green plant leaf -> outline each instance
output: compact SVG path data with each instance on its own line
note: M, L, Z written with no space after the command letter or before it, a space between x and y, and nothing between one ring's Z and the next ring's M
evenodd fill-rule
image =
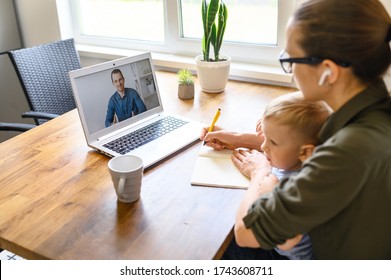
M179 84L183 84L188 85L194 84L193 75L193 73L188 69L180 69L177 74L178 74L178 80Z
M211 30L213 24L215 23L216 17L217 14L220 6L220 0L210 0L209 5L207 5L207 9L206 24L206 32L209 34Z
M221 0L211 0L207 2L207 0L202 0L202 16L204 32L204 35L202 39L202 49L203 53L204 61L219 61L219 55L220 49L222 44L227 22L228 15L228 11L225 3ZM214 59L211 59L209 55L210 51L210 45L212 45L214 50Z
M203 0L202 3L202 16L204 32L202 47L204 58L205 61L209 61L210 42L212 34L213 25L215 24L216 16L218 12L220 4L220 0L210 0L208 5L207 0Z
M213 45L214 49L215 59L217 61L219 61L219 54L220 50L223 40L224 32L225 34L226 25L228 17L228 12L226 6L223 1L222 3L221 1L217 22L218 29L217 32L215 42Z
M202 19L203 23L204 35L202 39L202 49L203 53L204 61L208 61L207 60L209 56L209 45L210 43L208 37L207 18L207 14L208 6L206 0L203 0L202 3Z

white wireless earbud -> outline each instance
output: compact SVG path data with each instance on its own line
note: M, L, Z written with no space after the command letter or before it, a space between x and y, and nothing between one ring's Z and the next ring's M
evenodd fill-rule
M318 83L319 86L323 86L326 80L326 78L332 74L332 72L330 68L328 68L325 70L324 71L321 76Z

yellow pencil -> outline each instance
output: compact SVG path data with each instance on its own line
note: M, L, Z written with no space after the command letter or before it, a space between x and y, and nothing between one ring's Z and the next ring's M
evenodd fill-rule
M208 132L212 132L214 128L214 126L220 116L221 110L219 107L218 110L217 110L213 120L208 130ZM203 145L205 145L205 141L204 140Z

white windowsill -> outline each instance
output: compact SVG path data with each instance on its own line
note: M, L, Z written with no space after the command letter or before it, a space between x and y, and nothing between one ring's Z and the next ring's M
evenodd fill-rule
M292 75L284 73L280 67L268 66L253 64L233 62L233 61L230 68L230 79L244 81L275 85L281 86L294 87L292 80ZM143 51L94 46L77 44L76 47L81 57L105 60L111 60L120 58L126 56L130 56L143 53ZM195 58L191 57L160 53L152 52L152 56L156 69L161 69L171 71L176 71L179 69L184 68L196 71Z

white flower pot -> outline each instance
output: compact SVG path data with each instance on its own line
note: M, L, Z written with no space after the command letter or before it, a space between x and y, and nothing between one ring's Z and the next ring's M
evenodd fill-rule
M214 62L207 62L203 61L203 55L199 55L195 58L197 69L197 74L198 78L202 91L210 93L216 93L223 92L227 83L229 74L230 68L231 57L227 56L221 56L222 59L226 59L224 61Z

